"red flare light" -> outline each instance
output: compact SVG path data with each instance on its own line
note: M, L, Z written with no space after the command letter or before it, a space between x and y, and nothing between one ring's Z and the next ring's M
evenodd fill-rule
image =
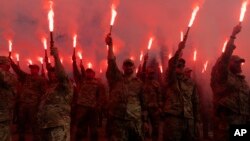
M16 54L16 58L17 62L21 61L19 59L19 54Z
M222 52L224 53L226 48L227 42L228 44L228 40L227 38L223 45Z
M193 61L196 61L197 57L197 51L195 49L193 57Z
M117 11L115 10L115 6L116 5L112 4L111 11L111 20L110 25L113 26L115 21L115 19L117 15Z
M38 61L39 60L42 65L43 63L43 58L42 57L38 57Z
M195 19L196 15L199 10L199 6L196 6L193 11L192 14L188 27L191 27L192 26Z
M183 31L181 31L180 35L180 39L182 42L184 38L184 34Z
M46 38L43 38L42 42L43 42L44 49L47 50L47 42Z
M203 73L207 70L208 61L206 61L203 66L202 74Z
M81 52L79 52L77 53L79 58L80 58L81 61L83 57L82 56Z
M9 42L9 52L12 52L12 41L11 40L7 41Z
M99 72L102 73L103 72L101 68Z
M242 22L244 18L246 10L247 10L248 0L245 0L242 4L240 16L239 21Z
M143 52L141 51L140 57L140 61L142 61L143 56Z
M169 60L170 59L172 58L172 54L170 53L168 56Z
M136 59L132 56L129 58L134 61Z
M76 33L73 37L73 47L76 48L77 41L77 37Z
M26 60L28 61L29 65L32 65L33 63L31 59Z
M159 67L160 68L160 72L163 73L163 68L161 64Z
M63 63L63 58L60 58L60 62Z
M93 66L91 62L90 62L87 64L88 68L92 68Z
M150 50L153 42L153 38L152 36L149 40L148 45L148 50Z
M49 27L50 32L53 32L54 28L54 14L53 7L53 3L54 2L50 1L50 9L48 13Z

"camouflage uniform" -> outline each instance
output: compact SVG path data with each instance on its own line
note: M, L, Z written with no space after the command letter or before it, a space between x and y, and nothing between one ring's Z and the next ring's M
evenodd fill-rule
M18 90L16 110L17 115L17 120L19 136L19 140L25 140L25 134L27 131L28 127L31 127L34 140L38 138L39 134L37 130L38 129L36 116L38 108L38 104L40 100L40 97L45 93L46 79L41 76L37 75L37 76L25 73L25 72L20 69L13 61L11 64L13 69L17 75L18 77L19 82L20 85Z
M91 79L87 79L83 76L81 76L77 68L75 60L73 63L74 73L77 84L77 91L78 91L76 103L76 116L75 120L77 127L76 136L76 140L82 140L82 139L87 137L88 129L89 127L91 141L97 141L98 139L98 109L100 109L103 105L101 100L105 100L103 98L105 95L105 89L103 84L99 80L95 78ZM85 69L81 69L83 70L82 73Z
M115 58L109 57L108 62L108 68L106 74L109 83L110 91L108 107L110 119L112 122L110 123L112 127L111 140L116 141L125 141L132 140L139 141L143 140L142 131L142 113L145 109L145 106L142 93L142 89L143 83L139 79L135 77L127 78L123 76L122 72L120 72L118 68L116 63Z
M250 91L249 86L246 81L244 76L239 74L233 74L229 69L229 64L232 59L235 59L235 61L243 61L238 56L232 55L233 51L235 48L234 44L229 42L227 46L225 51L217 61L212 70L211 77L211 87L213 91L214 113L214 140L218 140L222 141L225 140L229 140L229 136L228 132L230 124L245 124L249 121L250 111Z
M57 79L58 79L57 82L50 82L47 89L45 94L41 97L41 101L39 105L39 109L38 116L39 124L42 131L42 133L41 140L46 141L69 141L70 139L70 120L71 104L73 93L73 88L70 80L68 79L63 67L58 57L55 60L55 71Z
M12 118L12 114L11 114L13 109L14 99L15 86L17 83L16 77L12 74L1 69L0 70L0 140L3 141L9 141L11 140L10 127L10 122ZM5 58L1 57L0 60L0 64L5 63L10 64L7 62L9 62L7 57Z
M180 61L179 57L181 52L182 51L178 49L174 57L169 60L169 64L167 73L166 88L164 104L163 109L165 117L164 121L163 130L163 139L166 141L181 141L185 140L192 141L196 139L195 129L196 125L200 120L199 109L199 100L194 82L189 78L185 77L184 74L177 74L176 72L177 62Z

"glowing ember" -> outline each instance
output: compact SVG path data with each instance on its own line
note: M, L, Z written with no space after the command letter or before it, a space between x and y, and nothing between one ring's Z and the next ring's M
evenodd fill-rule
M16 59L19 63L20 60L19 59L19 54L16 54Z
M182 42L184 38L184 34L182 30L180 34L181 34L180 38Z
M153 38L152 36L149 40L148 45L148 50L150 50L153 42Z
M47 50L47 42L46 38L43 38L42 42L43 42L44 49Z
M244 18L247 6L248 2L248 0L245 0L242 4L241 10L240 17L239 21L242 22Z
M38 61L39 60L42 65L43 63L43 58L42 57L38 57Z
M116 5L112 4L111 11L111 20L110 25L113 26L114 24L115 19L117 15L117 11L115 10L115 6Z
M143 52L141 51L140 57L140 61L142 61L143 56Z
M88 68L92 68L93 66L91 62L90 62L87 64Z
M76 48L77 40L77 35L75 34L73 38L73 47Z
M11 40L7 41L9 42L9 52L12 52L12 41Z
M192 13L192 14L188 27L191 27L192 26L195 19L196 15L199 10L199 6L196 6Z
M28 59L29 66L30 65L34 64L33 63L31 59Z
M160 68L160 72L163 73L163 68L161 64L159 67Z
M169 60L170 59L172 58L172 54L170 53L168 56Z
M196 61L197 57L197 51L195 50L194 52L193 61Z
M50 9L48 13L49 27L50 32L53 32L54 28L54 14L53 7L53 3L54 2L50 1Z
M82 60L82 56L81 52L79 52L77 53L79 58L81 59L79 60Z
M228 40L227 38L223 45L222 52L224 53L226 48L227 42L228 44Z

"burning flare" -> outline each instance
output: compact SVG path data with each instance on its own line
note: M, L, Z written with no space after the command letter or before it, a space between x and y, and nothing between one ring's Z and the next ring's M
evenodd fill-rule
M11 40L7 41L9 42L9 52L12 52L12 41Z
M42 57L38 57L38 61L39 60L42 65L43 63L43 58Z
M239 21L242 22L244 18L246 10L247 10L248 0L245 0L242 4L241 10L240 17Z
M207 70L208 61L206 61L203 66L202 74L203 73Z
M172 54L170 53L168 56L169 60L170 59L172 58Z
M60 62L63 63L63 58L60 58Z
M196 15L199 10L199 6L196 6L193 11L192 14L188 27L191 27L192 26L195 19Z
M222 51L224 54L228 41L228 40L227 38L223 45Z
M50 3L50 9L48 13L49 27L50 32L53 32L54 28L54 15L53 6L53 2L52 1L48 2Z
M161 64L159 67L160 68L160 72L163 73L163 68Z
M180 39L182 42L184 38L184 34L182 30L180 33L181 37L180 35Z
M196 61L197 57L197 51L195 50L194 52L193 61Z
M77 41L77 37L76 33L73 37L73 47L76 48Z
M31 59L28 59L29 66L30 65L34 64L33 63Z
M93 66L91 62L90 62L87 64L88 68L92 68Z
M149 40L148 45L148 50L150 50L153 42L153 38L152 36Z
M117 11L115 10L115 6L116 5L112 4L111 11L111 20L110 25L113 26L114 24L115 19L117 15Z
M44 49L47 50L47 42L46 38L43 38L42 42L43 42Z
M19 59L19 54L16 54L16 58L17 62L21 61Z
M141 51L140 57L140 61L142 61L143 57L143 52Z
M79 60L82 60L82 56L81 52L79 52L77 53L79 58L81 59Z

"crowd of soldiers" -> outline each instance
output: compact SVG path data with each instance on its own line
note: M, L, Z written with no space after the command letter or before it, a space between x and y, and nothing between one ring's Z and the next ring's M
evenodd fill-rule
M49 63L47 55L45 58L47 72L47 77L43 74L39 75L39 66L35 65L29 65L30 71L30 75L20 69L19 65L12 61L11 57L0 56L0 141L11 141L11 124L17 124L18 141L26 141L25 136L27 129L31 129L34 141L65 141L74 140L79 141L86 140L89 134L89 140L94 141L100 140L98 131L103 115L107 118L106 129L107 140L114 141L142 141L148 137L155 141L161 140L168 141L189 141L202 140L202 137L208 137L207 120L203 120L201 113L209 111L201 109L200 96L197 82L192 79L191 74L192 70L185 66L186 62L182 57L185 41L179 43L178 48L173 57L169 60L165 75L160 75L158 67L148 64L148 54L145 55L143 64L139 66L137 74L135 71L135 65L133 60L129 59L124 60L122 67L123 71L119 70L113 50L113 41L111 35L108 34L105 41L108 46L108 54L107 58L108 66L106 73L108 87L99 79L95 77L95 71L90 68L85 69L82 61L78 70L75 53L72 55L74 80L72 81L67 75L60 60L57 48L53 46L50 48L50 52L54 59L55 65L53 66ZM218 59L212 70L211 77L211 86L213 93L213 113L207 113L204 115L213 115L213 123L211 127L213 128L212 140L216 140L225 141L229 139L229 128L230 124L247 124L250 120L250 90L245 78L242 74L241 65L245 60L236 55L232 55L236 47L234 43L236 36L241 30L241 26L237 25L233 30L232 34L224 52ZM10 66L14 71L16 75L10 73ZM206 128L204 134L201 133L202 128Z

